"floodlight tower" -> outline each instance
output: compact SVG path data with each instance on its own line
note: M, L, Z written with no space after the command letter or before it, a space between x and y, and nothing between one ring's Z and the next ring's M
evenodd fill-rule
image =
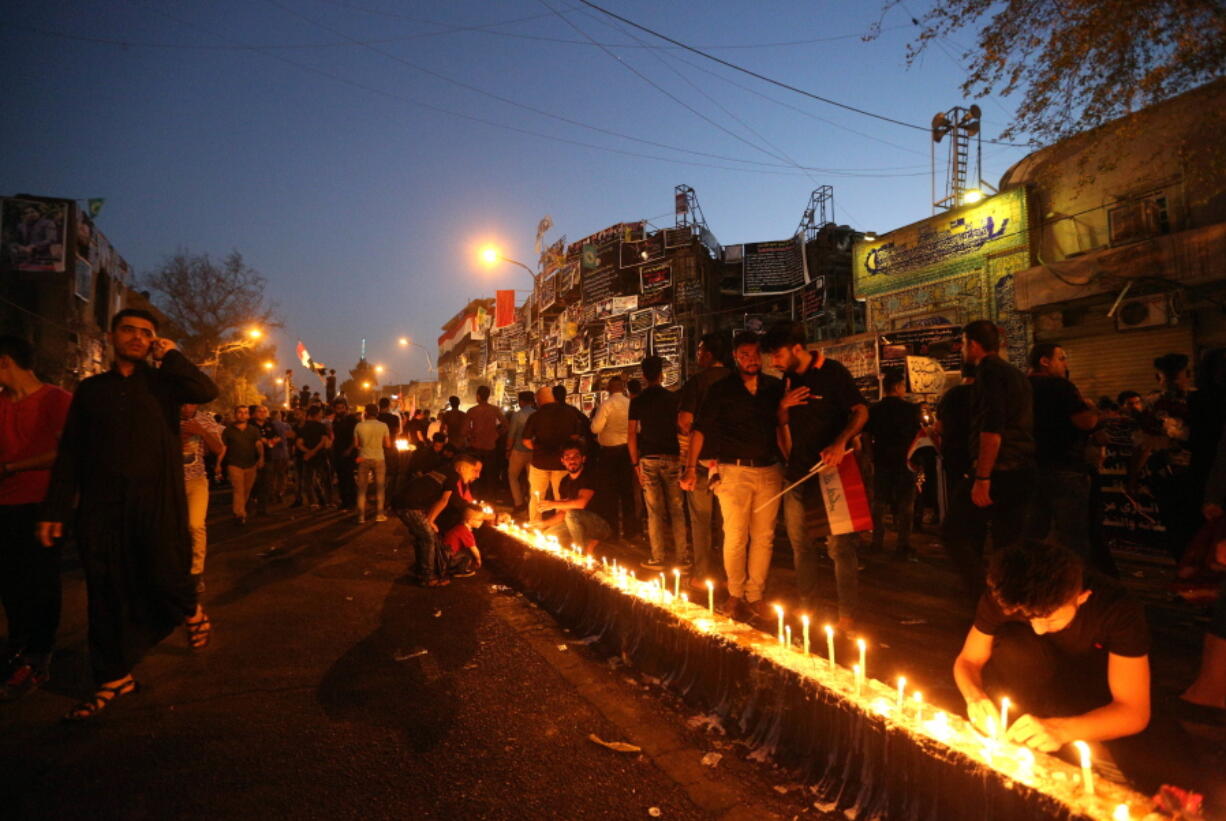
M807 205L797 229L797 234L803 234L806 242L813 241L823 226L833 222L834 208L833 189L831 185L822 185L812 191Z
M932 138L931 152L932 162L932 192L934 213L940 209L951 209L967 203L966 197L970 190L978 190L981 180L981 110L976 104L966 108L956 106L945 112L938 112L933 118L931 126ZM936 186L936 145L949 135L946 181L939 200ZM970 155L972 137L974 141L974 186L968 187L971 159Z

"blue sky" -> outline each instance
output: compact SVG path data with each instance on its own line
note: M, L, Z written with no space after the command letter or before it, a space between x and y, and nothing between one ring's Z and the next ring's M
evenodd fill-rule
M0 37L7 114L0 160L0 192L107 198L98 225L120 252L142 273L179 247L220 256L235 248L265 276L286 324L278 339L283 367L292 365L294 340L303 338L315 357L341 369L353 365L365 336L370 361L384 363L397 381L426 376L422 351L395 345L402 334L432 348L441 324L471 298L531 285L521 268L486 270L475 261L476 247L490 239L531 265L535 225L546 213L571 241L618 221L649 218L658 226L671 225L673 186L693 185L710 226L723 244L785 238L793 233L812 189L833 184L837 222L880 232L930 215L929 135L810 100L673 48L568 0L421 0L221 0L205 4L174 0L28 3L7 13ZM605 8L735 63L831 99L922 126L937 112L962 103L958 60L972 36L941 42L914 68L905 67L905 48L926 0L911 0L883 17L881 37L866 43L860 37L882 15L878 3L787 0L690 3L606 0ZM984 178L992 182L1026 150L984 144ZM1009 100L982 100L986 137L995 138L1008 119ZM596 128L599 132L533 112L522 105Z

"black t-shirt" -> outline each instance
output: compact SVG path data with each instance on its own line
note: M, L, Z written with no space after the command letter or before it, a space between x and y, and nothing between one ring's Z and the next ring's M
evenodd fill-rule
M1034 428L1037 462L1041 466L1084 470L1087 466L1085 453L1088 435L1072 423L1071 416L1086 408L1085 402L1077 388L1067 379L1049 375L1029 375L1034 401Z
M425 473L435 470L444 460L442 453L436 450L431 446L419 445L413 452L409 459L407 470L410 474Z
M585 467L584 470L575 478L569 473L562 478L559 487L561 501L577 500L580 490L592 490L595 494L597 490L594 472ZM593 509L593 501L589 500L587 509Z
M262 438L260 430L254 423L249 423L241 429L233 424L224 429L222 436L223 443L226 448L225 460L227 464L244 469L255 467L259 459L259 451L258 444Z
M554 401L544 405L529 417L524 427L522 437L533 442L531 466L544 470L564 470L561 460L562 448L577 436L582 436L584 425L579 421L582 415L568 405Z
M442 489L451 493L446 506L436 519L436 523L440 533L445 533L453 527L463 522L466 508L473 500L470 486L462 481L457 473L452 468L444 468L439 470L444 474Z
M889 396L871 406L868 420L865 429L873 438L873 461L875 466L886 469L899 469L906 466L907 451L921 427L920 407L896 396Z
M719 461L752 460L765 464L777 462L779 457L776 435L777 408L783 394L783 381L773 377L759 373L756 393L750 394L739 373L733 373L711 385L695 419L694 428L705 436L703 453L707 453L706 440L712 440L715 456Z
M639 457L657 455L677 455L679 451L676 426L679 400L678 394L659 385L652 385L630 401L628 418L638 423L637 444Z
M937 409L937 417L941 424L941 453L949 471L955 478L959 478L969 470L972 459L970 450L971 424L973 412L972 385L964 384L953 387L942 396Z
M784 392L800 387L809 387L810 393L807 403L788 408L788 424L792 444L788 464L789 477L798 477L808 472L820 459L821 451L830 445L846 427L853 407L866 403L849 371L843 364L827 357L820 368L811 366L802 373L787 371L783 377Z
M317 420L308 420L301 425L298 435L304 446L308 450L314 449L328 433L327 427ZM313 457L312 461L323 458L322 450Z
M721 365L714 365L691 377L683 386L679 395L678 412L687 412L696 416L699 409L704 401L711 385L729 375L732 371ZM714 443L706 437L700 459L712 459L716 457Z
M343 452L352 448L354 444L354 431L358 421L351 415L347 414L343 417L337 417L332 425L333 440L332 449L337 452Z
M1039 636L1064 655L1077 656L1103 651L1126 657L1140 657L1149 654L1150 634L1142 605L1128 595L1124 588L1115 581L1094 573L1086 573L1085 588L1091 591L1090 597L1079 607L1073 620L1065 629ZM995 635L1002 625L1009 622L1028 623L1023 615L1006 615L988 591L980 598L974 622L975 628L988 635Z
M993 470L1014 470L1034 465L1034 408L1030 383L1018 369L997 356L985 356L978 365L972 392L973 400L972 435L970 444L972 456L977 459L980 433L994 433L1001 435L1001 443Z
M383 422L387 425L390 436L394 441L399 435L401 430L401 417L397 414L389 411L379 412L377 419Z

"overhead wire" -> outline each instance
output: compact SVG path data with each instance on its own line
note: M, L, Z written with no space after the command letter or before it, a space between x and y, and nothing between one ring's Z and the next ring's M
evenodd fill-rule
M806 90L729 61L678 40L596 4L590 0L575 0L578 2L608 16L665 41L717 63L765 82L826 104L868 117L910 129L928 132L930 127L905 121L835 100ZM989 143L1024 148L1034 147L1027 144L1019 144L993 140L984 140Z

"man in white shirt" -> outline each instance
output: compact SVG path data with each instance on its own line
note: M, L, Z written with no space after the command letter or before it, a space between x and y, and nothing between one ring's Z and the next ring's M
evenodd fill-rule
M375 480L377 497L376 522L387 522L385 512L385 490L386 468L384 449L392 447L390 432L388 426L378 419L379 408L375 403L365 405L364 420L356 425L354 431L354 444L357 450L357 508L359 525L365 522L367 489L372 478Z
M640 532L639 521L636 512L637 481L630 459L627 442L630 398L626 395L624 379L612 376L607 385L608 397L595 412L591 426L600 447L597 475L602 492L597 494L598 505L603 509L598 511L612 527L615 537L619 532L622 539L636 539Z

